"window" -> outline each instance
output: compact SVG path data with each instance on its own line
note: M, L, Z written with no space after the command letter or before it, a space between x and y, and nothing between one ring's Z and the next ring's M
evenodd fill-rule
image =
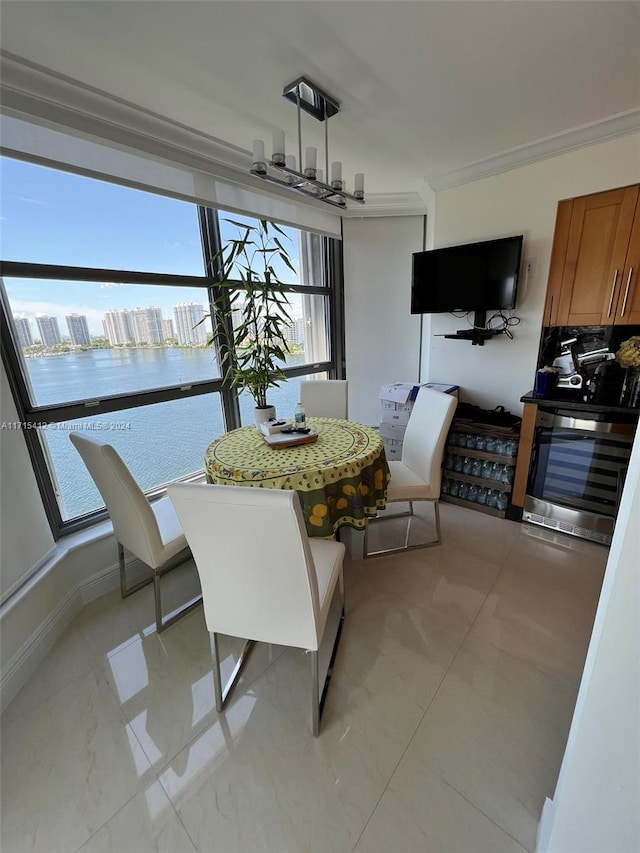
M169 481L202 473L205 448L220 432L253 422L253 402L247 394L238 395L225 385L215 349L208 345L211 335L209 307L217 292L210 260L220 246L237 235L237 225L251 220L168 198L3 157L0 163L2 175L2 354L25 434L54 536L83 526L104 514L103 502L67 436L75 429L105 439L117 449L145 492L160 490ZM286 280L292 287L289 351L283 368L288 379L269 396L282 418L293 415L302 375L339 376L342 366L340 289L334 240L284 227L296 270Z

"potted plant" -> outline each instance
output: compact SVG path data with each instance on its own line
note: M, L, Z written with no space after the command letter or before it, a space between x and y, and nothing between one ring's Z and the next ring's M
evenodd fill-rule
M622 342L619 349L616 354L616 359L622 368L625 368L624 381L620 398L620 405L632 407L637 406L640 398L640 336L633 336Z
M231 240L212 260L214 270L221 279L219 294L212 306L213 335L208 344L218 343L224 378L230 385L248 391L254 399L256 425L275 416L275 408L267 403L267 390L286 380L282 368L288 348L285 331L292 323L287 294L293 289L281 281L276 270L278 262L296 272L281 239L291 239L274 223L261 219L257 225L242 224L233 220L226 220L239 229L239 237Z

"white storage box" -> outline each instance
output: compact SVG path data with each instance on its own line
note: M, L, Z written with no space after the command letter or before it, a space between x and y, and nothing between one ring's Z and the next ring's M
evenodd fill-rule
M392 439L384 438L383 443L387 460L401 460L403 443L400 441Z
M420 386L409 383L396 383L382 386L379 393L379 398L382 400L403 404L413 403L417 395Z
M398 403L388 400L381 400L381 406L383 411L411 411L413 404L412 402L406 404Z
M403 440L406 429L406 424L401 424L393 422L387 422L383 421L380 425L379 430L380 434L383 439L393 439L402 442Z
M393 410L383 409L381 413L381 428L383 424L393 424L407 426L411 412L411 408L407 409Z
M458 386L444 383L424 383L421 385L417 385L410 383L397 383L389 385L384 385L380 390L379 397L383 402L383 410L391 408L390 403L396 403L396 408L411 408L421 387L426 387L444 393L449 393L458 396Z
M459 394L459 386L455 385L451 385L444 383L426 383L419 387L426 387L438 391L442 393L447 393L452 395L458 398Z

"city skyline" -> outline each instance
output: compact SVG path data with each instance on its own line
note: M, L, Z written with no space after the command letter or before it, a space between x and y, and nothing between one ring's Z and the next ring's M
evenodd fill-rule
M173 306L173 317L164 317L160 308L156 306L130 309L107 309L102 318L102 328L98 335L90 333L87 315L75 313L64 315L68 334L62 335L57 316L40 313L33 318L18 315L13 318L20 346L27 347L36 345L52 347L68 343L74 346L91 346L92 340L106 339L111 346L121 346L134 344L138 346L160 345L175 338L180 346L205 346L211 337L209 325L203 321L207 315L207 309L200 302L183 302ZM291 343L303 343L305 334L304 317L294 317L285 331L285 339ZM37 337L32 333L31 318L37 327ZM241 308L235 307L233 314L240 314Z
M209 314L209 305L198 301L195 297L202 297L201 292L194 288L176 288L165 288L152 286L107 284L69 283L67 289L94 287L107 292L107 296L101 295L105 302L115 302L110 291L117 291L120 298L117 305L106 305L102 308L93 307L80 300L72 302L55 302L27 299L32 282L42 286L42 281L5 279L5 286L14 318L36 323L38 316L54 317L62 328L66 327L66 316L85 316L91 337L104 336L103 320L106 313L110 311L133 311L141 309L141 303L146 302L148 307L160 308L163 320L170 319L175 323L174 310L177 304L200 304L205 314ZM289 293L290 313L294 321L304 317L300 293ZM133 290L128 299L123 299L124 291ZM140 300L141 290L144 290L145 300ZM170 290L169 294L157 292ZM18 292L25 296L17 296Z

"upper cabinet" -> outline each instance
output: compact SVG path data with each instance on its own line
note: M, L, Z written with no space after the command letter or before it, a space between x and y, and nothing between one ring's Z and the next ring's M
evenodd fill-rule
M639 194L640 186L629 187L559 202L552 252L543 325L602 325L640 323L640 286L638 279L640 260L640 211Z

